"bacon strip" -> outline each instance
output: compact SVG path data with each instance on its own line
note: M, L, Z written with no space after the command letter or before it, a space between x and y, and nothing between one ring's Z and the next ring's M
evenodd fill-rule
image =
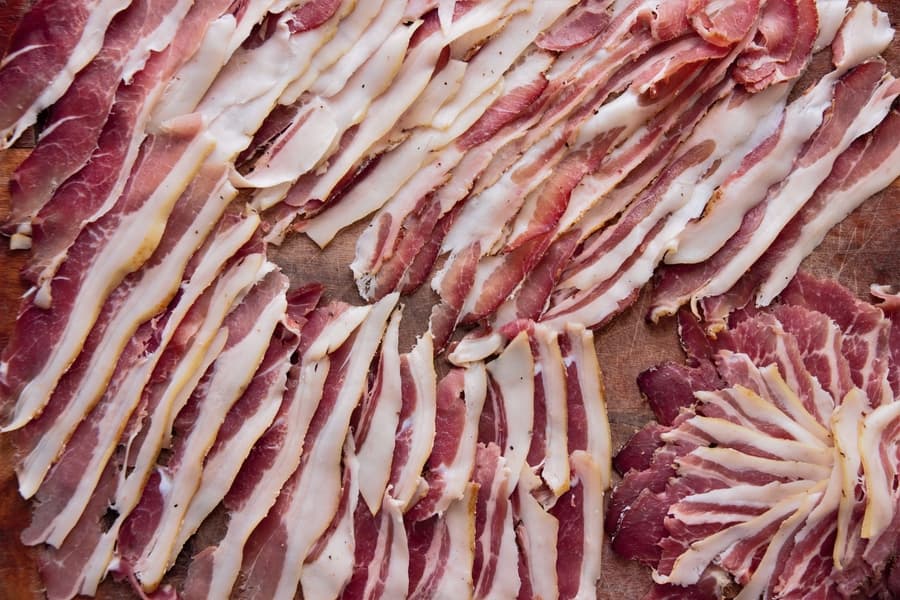
M107 389L121 354L138 328L155 315L159 307L167 305L177 293L189 261L217 222L236 193L233 188L214 195L215 190L225 185L223 169L209 169L196 179L176 203L158 247L145 266L128 277L109 296L77 359L62 378L54 391L44 412L22 431L20 448L24 456L17 470L21 495L29 498L36 492L51 465L59 455L83 418L90 412Z
M407 595L409 585L409 568L410 555L402 513L399 505L391 499L389 495L385 495L378 516L373 517L361 504L354 515L354 534L356 541L353 575L341 594L341 598L362 598L366 599L389 598Z
M55 104L52 115L35 147L24 162L18 166L10 179L10 213L7 226L21 224L26 216L34 216L60 185L83 166L91 155L114 100L119 80L131 81L133 74L142 68L151 51L159 51L169 45L191 4L189 0L140 0L134 2L112 20L99 53L75 78L68 90Z
M273 270L261 280L227 320L228 336L224 350L203 376L201 383L174 421L176 440L172 455L165 465L159 465L151 475L138 503L124 522L119 534L117 551L127 562L144 588L150 592L156 588L177 552L179 530L203 481L204 460L209 454L228 413L251 382L254 373L263 360L273 332L286 309L287 278ZM271 359L282 363L277 347Z
M6 149L34 122L40 112L51 105L65 93L74 78L100 51L103 41L103 35L113 18L130 3L126 0L44 0L35 4L23 17L11 39L8 52L0 64L0 88L6 90L0 103L0 148Z
M303 353L300 363L289 376L288 389L275 420L258 442L243 465L224 501L229 513L228 527L224 537L217 545L203 550L195 557L189 572L188 583L183 593L186 598L205 598L211 595L229 595L239 575L244 548L252 533L275 503L282 488L300 463L306 434L321 399L330 364L329 354L338 349L369 314L368 308L351 308L345 305L331 304L312 313L309 324L302 329L301 344Z
M412 351L400 357L400 372L402 405L395 437L394 455L391 467L390 492L404 512L421 496L427 483L421 476L422 470L431 453L435 437L436 395L436 377L433 358L434 350L430 334L426 332L417 342Z
M494 444L484 445L479 443L473 480L479 486L475 514L475 553L472 574L475 583L474 598L497 597L515 597L519 591L520 583L518 572L518 555L513 524L512 509L509 497L514 488L509 485L511 473L498 447Z
M427 484L427 493L413 505L407 517L415 521L423 521L437 514L444 514L453 502L462 498L465 493L474 465L479 423L487 389L486 374L483 363L473 363L465 368L451 370L437 385L436 433L433 448L427 464L424 477Z
M50 284L55 301L51 309L44 309L27 298L17 321L17 328L3 354L2 395L4 402L4 430L19 429L42 411L61 376L77 356L107 296L127 273L141 266L158 245L167 219L176 201L206 154L211 150L212 140L199 132L200 123L195 120L185 132L173 134L170 140L161 139L157 152L150 152L133 175L131 191L125 193L112 211L83 231L56 278ZM174 158L181 156L182 152L172 152L169 144L182 150L187 164L170 172ZM149 195L139 192L150 185L156 191Z
M378 367L367 393L361 404L358 424L354 429L354 441L358 449L357 458L360 464L360 492L371 513L375 516L382 506L386 489L391 477L392 461L400 417L403 406L401 360L398 348L401 311L396 311L391 317L382 341Z
M332 361L335 368L329 371L323 395L309 428L300 465L282 490L276 503L248 540L244 553L242 570L245 574L243 589L251 597L293 598L301 577L300 565L333 518L340 498L340 453L352 414L363 393L367 372L397 299L394 294L374 305L368 317L352 337L337 351ZM298 522L307 524L300 530L293 525ZM272 544L271 539L279 539L279 544Z

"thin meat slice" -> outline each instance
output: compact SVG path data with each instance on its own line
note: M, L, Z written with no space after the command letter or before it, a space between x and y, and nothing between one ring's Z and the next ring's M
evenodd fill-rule
M260 271L265 261L262 255L245 248L229 261L218 280L198 298L193 291L187 295L197 300L178 310L183 313L183 322L174 332L167 332L171 340L160 353L154 353L146 371L138 371L116 391L115 402L126 401L119 394L139 394L140 399L131 416L125 415L126 424L121 434L121 444L124 448L123 456L114 458L106 467L111 469L117 463L126 465L130 468L125 477L118 480L105 499L102 514L83 512L75 528L82 533L77 537L70 535L45 569L45 576L76 593L94 594L114 558L114 553L119 531L125 518L140 500L144 486L152 471L164 438L171 429L174 413L180 411L204 372L223 349L227 336L221 325L237 299L248 291L259 278ZM118 516L108 528L99 526L107 506L115 506Z
M34 122L41 111L50 106L66 92L76 74L92 60L102 47L104 34L113 18L130 3L126 0L44 0L37 3L26 13L12 37L7 54L0 65L0 86L5 92L0 105L0 147L7 148Z
M521 581L518 598L558 598L559 588L556 569L557 562L557 542L559 523L555 517L548 513L534 495L540 491L541 480L526 467L522 470L513 500L513 505L517 521L516 532L519 549L519 573Z
M84 230L69 252L69 256L50 285L54 299L52 308L41 308L34 300L46 306L33 291L24 301L11 342L4 350L2 388L5 429L20 428L42 411L61 376L77 356L109 292L129 273L142 265L160 243L165 223L176 201L196 171L205 154L211 150L212 140L199 131L201 123L195 119L185 130L159 140L158 152L150 152L132 177L131 191L124 194L113 210ZM168 170L182 153L171 151L170 145L192 158L183 169ZM149 195L138 191L146 185L156 190Z
M424 521L406 523L409 552L409 598L419 600L440 597L454 598L471 596L473 589L473 572L476 538L476 510L480 487L475 483L470 483L461 499L452 503L444 515L436 516Z
M21 431L18 446L24 457L17 470L22 497L30 497L38 488L51 464L55 461L78 426L108 389L114 370L119 369L122 374L136 363L140 355L139 347L130 348L134 354L121 358L136 331L157 314L159 307L168 305L178 292L190 260L220 219L236 192L224 180L224 169L210 169L193 182L175 205L157 249L144 267L126 278L110 295L79 356L57 385L44 412ZM212 194L222 186L229 187L218 194ZM196 285L202 290L202 276ZM124 361L120 368L117 360Z
M375 517L364 505L359 505L354 516L353 526L356 543L352 576L340 597L351 599L360 598L365 599L392 598L406 595L409 587L409 562L411 558L402 512L398 504L391 499L389 495L384 495L380 510Z
M334 368L329 371L324 387L323 395L309 428L300 465L282 489L275 504L248 540L244 552L242 570L244 576L242 589L250 597L293 598L300 582L302 563L335 514L340 498L340 464L341 450L354 411L364 391L367 373L397 299L395 295L386 298L374 306L366 320L348 341L344 343L332 358ZM300 530L294 525L299 522L306 524Z
M611 3L605 0L588 0L577 5L568 14L561 18L550 28L540 34L535 41L536 45L544 49L560 52L567 51L586 43L601 32L608 24L611 18L608 8Z
M26 217L34 215L47 201L58 186L82 167L91 155L113 102L120 79L131 81L134 73L142 68L151 51L160 51L170 43L191 4L188 0L144 0L134 2L112 20L99 53L75 78L68 90L55 105L37 145L10 178L10 212L7 227L21 224Z
M398 310L392 315L382 341L377 369L361 404L357 424L354 428L354 439L357 449L357 459L360 464L360 492L371 513L375 516L381 508L384 495L391 476L392 457L394 453L395 437L403 404L401 368L401 358L398 350L400 321L402 313Z
M559 598L580 598L594 594L600 576L602 539L598 534L604 531L603 495L609 484L609 479L590 454L582 451L576 451L571 454L571 465L573 480L569 491L560 498L549 512L559 523L556 567L559 586Z
M203 376L201 383L174 421L175 441L172 455L165 464L159 464L150 477L139 502L124 522L119 534L117 551L145 589L151 591L156 588L177 554L180 528L203 481L205 461L215 444L217 434L227 421L228 413L251 383L257 367L263 363L270 339L286 308L287 278L273 270L260 281L227 320L228 336L224 350ZM276 346L269 360L283 365L284 357ZM268 382L263 379L260 383L264 391Z
M342 491L338 508L331 523L325 533L318 539L304 562L300 585L304 597L313 600L321 599L325 600L338 597L350 581L354 570L357 539L356 535L355 516L359 498L359 489L357 483L359 466L352 448L352 441L349 437L344 450Z
M395 438L394 453L391 465L390 492L404 512L425 493L427 484L421 473L426 461L431 454L435 438L437 400L436 393L436 375L434 367L434 350L430 334L426 332L417 342L412 351L400 357L400 374L402 403Z
M518 553L513 522L512 505L509 497L515 487L509 485L511 472L499 448L492 443L486 446L479 443L473 480L479 486L475 514L475 552L472 572L475 598L498 597L516 597L520 587L520 579L518 573Z
M516 486L520 472L525 464L530 448L534 417L534 377L522 375L534 373L534 363L527 332L523 331L504 349L500 356L487 364L486 368L490 377L488 388L494 419L494 429L492 440L500 449L503 456L505 468L509 470L508 485L510 493Z
M758 304L767 305L780 293L797 272L801 262L824 238L826 232L873 194L884 188L900 174L897 167L896 150L892 142L900 125L900 115L893 110L873 132L857 140L837 159L830 175L819 187L811 198L785 227L770 247L728 292L722 295L704 299L702 304L705 318L710 321L723 321L732 310L746 306L755 299Z
M487 386L486 372L483 363L473 363L462 369L453 369L438 382L435 443L425 469L424 478L427 484L427 493L413 505L406 518L422 522L437 514L444 514L452 503L462 498L465 493L474 465L479 421L486 396Z
M338 349L368 315L368 309L333 303L313 311L301 334L302 357L289 375L288 386L275 420L254 447L241 469L223 502L230 512L225 537L215 546L204 549L194 557L183 594L188 599L227 596L238 579L244 548L253 531L275 503L282 488L300 463L306 434L320 401L331 362L329 355Z

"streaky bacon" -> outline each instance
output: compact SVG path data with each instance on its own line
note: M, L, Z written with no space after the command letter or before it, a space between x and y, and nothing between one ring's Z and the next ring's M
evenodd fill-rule
M11 205L10 225L20 225L12 240L13 244L34 245L36 255L30 258L26 275L35 281L45 266L59 260L60 253L72 243L85 222L98 218L112 207L125 186L145 136L150 110L177 69L193 55L210 24L228 5L227 0L216 0L197 5L185 15L169 45L159 52L151 54L142 68L128 83L120 82L115 86L113 103L97 124L100 129L94 135L82 131L83 118L64 122L51 133L78 126L79 144L84 137L90 145L67 145L71 150L61 164L70 164L77 170L64 181L59 180L54 195L41 197L41 202L17 202ZM89 108L92 118L97 107L92 102ZM10 193L15 195L16 186L14 181ZM33 231L32 227L44 231Z
M402 392L401 359L398 348L401 313L399 309L392 315L381 344L377 369L372 377L366 394L361 403L354 428L354 441L357 448L357 459L360 464L360 492L372 515L376 515L383 505L383 498L390 479L397 431L403 404Z
M364 391L367 373L397 299L393 294L372 307L366 320L334 354L331 361L333 365L326 377L323 394L307 432L300 465L283 487L275 503L247 541L243 555L243 590L249 597L272 598L294 598L302 572L298 567L306 557L317 539L327 528L335 513L340 499L340 467L341 449L349 427L352 415ZM306 526L299 530L293 525L300 520Z
M51 464L59 458L65 463L108 458L139 393L121 403L113 402L115 391L146 356L166 344L193 301L210 282L216 270L197 270L197 264L190 264L193 253L206 254L204 246L219 236L218 226L242 235L235 243L223 235L220 243L233 253L249 236L233 213L223 215L234 194L224 190L210 201L210 194L223 183L224 169L212 169L196 179L176 204L157 249L142 269L128 276L109 297L79 356L60 381L43 413L15 435L23 458L17 470L22 494L30 496L38 489L42 501L50 501L47 506L40 505L34 512L29 542L48 541L58 547L74 522L64 525L60 503L68 509L86 498L74 498L71 492L59 487L74 484L83 495L90 492L84 487L91 479L74 465L60 464L52 470L61 480L48 486L46 481L37 488ZM89 419L115 419L115 426L106 420L112 436L96 421L89 427L81 421ZM77 482L65 480L77 473ZM173 300L179 309L168 310ZM157 315L160 306L168 309ZM53 531L40 531L46 525ZM180 286L183 291L176 300Z
M477 500L475 514L475 549L472 575L475 585L474 598L499 597L517 597L520 585L518 570L518 552L513 525L512 506L509 497L513 490L509 484L511 473L498 447L492 443L486 446L479 443L473 480L478 486Z
M44 0L34 4L19 23L11 39L7 53L0 64L0 86L4 91L0 106L0 148L6 149L35 121L39 113L60 98L69 87L75 75L93 59L102 46L104 33L115 15L129 6L128 0Z
M159 137L158 152L149 152L132 178L131 192L123 195L114 209L82 231L56 277L49 284L54 300L52 307L44 308L35 303L35 291L28 295L24 300L11 341L4 350L1 388L5 429L18 429L42 411L61 376L77 356L109 292L130 272L141 266L157 246L163 233L163 225L181 192L197 169L168 171L180 154L169 151L180 148L189 156L201 160L211 148L212 141L201 133L199 119L194 119L182 131ZM147 187L157 190L152 194L142 193Z
M258 366L263 364L271 337L286 308L287 277L276 271L270 271L226 319L228 335L223 351L203 376L200 384L173 422L173 445L171 457L163 464L159 464L150 476L138 503L126 518L119 533L117 552L144 588L151 591L155 589L177 554L180 527L203 480L204 461L215 444L217 434L226 422L228 413L251 383ZM269 356L273 363L285 363L285 357L277 345ZM270 363L260 382L262 390L269 386Z
M340 597L350 599L365 599L392 598L407 595L409 587L409 568L410 554L408 546L407 535L400 506L386 494L379 512L375 517L362 503L357 507L353 524L356 543L352 576Z
M483 363L474 363L463 369L457 368L452 370L440 380L437 389L436 432L433 449L426 465L424 477L427 483L427 493L412 506L406 518L415 521L422 521L445 513L451 504L464 496L474 465L478 426L487 391L487 381Z
M473 590L473 565L474 561L477 502L480 487L475 483L469 483L462 499L452 503L444 515L437 515L425 521L406 521L406 529L409 551L409 596L411 600L424 600L437 597L452 598L470 596Z
M541 33L535 40L535 44L543 49L559 52L563 52L585 44L600 33L609 23L611 19L608 8L611 3L606 0L588 0L578 4L566 15L560 19L549 29Z
M112 561L119 530L125 518L137 503L174 417L170 413L180 409L206 369L224 347L226 335L219 329L237 297L250 289L256 281L264 260L249 242L229 259L219 279L205 291L188 289L184 295L189 301L176 307L180 322L174 331L166 331L168 339L148 362L148 368L130 375L114 390L109 402L127 404L129 400L120 396L134 394L141 396L136 406L128 407L133 413L118 416L125 424L123 432L121 422L115 424L124 452L106 465L109 470L119 464L130 468L125 477L119 479L100 505L90 505L101 512L82 512L77 524L78 536L68 536L66 543L51 553L54 558L44 569L44 575L55 587L69 589L67 598L79 593L94 594ZM116 506L118 516L108 529L101 526L108 506ZM95 411L89 419L92 427L103 425L106 417ZM104 420L97 424L94 414ZM200 263L197 268L202 271L207 269Z
M188 583L183 592L185 598L205 598L211 595L228 595L238 578L244 547L253 531L276 501L281 489L300 463L307 430L321 399L330 361L327 355L342 344L367 314L366 310L353 309L341 303L332 303L310 312L301 334L301 360L289 375L287 389L275 420L254 447L234 481L223 502L229 513L228 526L224 538L215 546L204 549L195 556L189 572ZM305 303L308 308L322 291L312 290L313 297ZM342 327L334 326L339 322L346 325Z
M432 451L436 432L436 374L434 368L434 350L431 335L427 332L417 340L414 349L400 357L400 374L402 403L397 426L389 486L390 492L404 512L427 491L427 482L421 475L423 467Z
M26 217L33 216L45 204L57 187L84 165L93 151L114 100L119 80L125 77L129 80L133 74L124 72L136 62L142 66L150 51L165 48L175 33L175 28L163 21L181 20L189 6L182 0L142 0L134 2L112 20L104 38L103 45L97 55L75 78L68 90L54 105L52 115L36 145L26 160L17 167L10 179L10 213L6 226L8 231L14 226L21 224ZM158 29L163 29L162 39L153 39Z

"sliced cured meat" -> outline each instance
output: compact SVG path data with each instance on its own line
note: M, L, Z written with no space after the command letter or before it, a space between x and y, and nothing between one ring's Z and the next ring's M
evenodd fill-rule
M4 426L7 430L20 428L42 411L61 376L77 356L109 293L128 273L140 267L158 246L168 217L176 201L206 154L211 150L212 140L199 132L200 122L195 120L187 130L172 135L169 142L192 158L185 167L170 171L174 157L165 140L160 140L160 152L148 154L132 178L133 186L122 197L111 212L82 232L57 276L49 283L55 300L50 308L32 293L25 299L17 321L18 328L3 355L3 382ZM138 190L150 185L156 191L149 195Z
M128 7L128 0L45 0L35 4L24 16L11 40L7 54L0 65L0 87L7 91L0 105L0 147L7 148L34 122L40 112L51 105L65 93L76 74L92 60L101 48L105 31L116 14Z
M132 3L112 20L98 54L75 78L68 90L54 106L51 119L47 123L37 145L22 164L17 167L10 180L10 199L11 211L7 226L20 224L25 216L33 216L60 184L82 167L91 155L113 102L120 79L131 81L134 72L142 68L151 51L159 51L166 47L174 36L191 3L186 0L145 1Z
M135 367L146 347L153 347L155 335L162 336L155 343L166 342L191 304L215 275L197 271L195 265L189 265L190 259L203 243L203 237L213 231L213 238L219 237L215 227L236 191L232 188L211 196L213 191L228 184L223 181L224 171L212 169L196 179L177 202L157 249L142 269L127 277L108 299L78 358L61 379L42 415L24 428L19 437L19 450L24 455L17 471L22 495L27 498L34 494L51 465L63 451L72 435L101 398ZM159 306L166 306L172 301L184 279L195 280L193 289L177 301L182 302L180 309L159 316L162 323L151 323ZM239 237L238 246L250 235L236 223L224 218ZM233 253L238 247L224 236L219 245ZM101 453L110 453L114 439L96 450ZM63 540L64 530L51 537L57 546ZM142 342L133 342L133 335L141 331ZM99 412L120 409L101 405ZM68 494L61 494L56 501L68 498ZM121 431L123 421L112 430ZM123 404L133 407L133 398ZM59 513L50 517L59 523Z
M851 380L852 350L861 346L889 361L888 343L847 345L843 340L888 322L878 308L856 299L842 287L801 274L775 306L741 316L738 324L718 332L714 365L729 386L715 391L694 390L694 400L668 426L652 425L638 434L618 462L629 470L614 493L608 512L615 550L653 565L658 596L701 585L705 578L725 574L741 588L738 598L793 597L811 593L838 598L888 587L887 558L897 551L887 539L897 522L896 499L885 483L895 476L895 401L881 405L885 376L874 400ZM694 380L690 369L670 370L674 379L687 388L705 384ZM834 316L822 314L823 297Z
M159 464L150 477L138 503L124 522L119 534L117 550L146 590L154 590L177 554L180 528L203 481L204 462L215 443L217 434L227 422L226 416L250 384L257 368L264 359L271 335L286 309L287 278L273 270L261 280L226 321L228 336L223 351L203 376L200 384L174 421L175 442L171 456L165 464ZM274 363L283 365L284 357L277 347L269 357ZM255 394L264 393L269 384L265 373ZM259 405L260 397L249 398L249 403ZM228 452L227 448L220 446L218 450Z
M394 454L391 466L390 492L404 512L425 492L427 484L420 474L431 453L435 438L436 396L436 374L434 368L434 351L430 334L426 333L417 342L412 351L400 357L400 374L402 403L395 438Z
M406 595L409 587L409 567L410 555L406 532L400 507L386 494L378 516L373 516L366 508L358 507L354 519L354 533L356 540L356 551L354 557L353 575L340 597L353 598L390 598Z
M427 493L412 506L407 518L417 521L425 520L436 514L444 514L452 503L462 498L465 493L474 467L478 428L487 389L486 373L482 363L474 363L463 369L453 369L437 385L436 431L433 449L427 463L424 477L427 484Z
M473 588L473 570L476 542L476 514L479 486L472 482L461 499L452 503L444 515L433 517L427 521L407 522L407 535L409 547L409 597L421 600L437 597L457 597L471 595Z
M377 514L383 504L382 500L391 476L392 459L394 454L395 438L403 405L401 366L401 359L398 348L401 313L398 309L392 316L382 341L377 369L365 397L361 402L357 425L354 429L354 440L358 449L357 458L360 464L360 492L366 504L373 515Z
M479 486L475 513L475 549L472 575L474 582L474 598L492 597L517 597L520 585L518 570L518 553L513 522L513 511L509 497L513 490L509 483L511 473L499 448L495 444L484 445L479 443L473 480Z
M327 528L337 510L341 494L340 456L352 414L363 394L368 370L397 299L395 294L373 306L366 320L332 357L334 368L330 369L324 385L324 392L308 430L300 465L282 489L276 502L248 540L243 557L243 590L250 597L275 597L294 598L302 574L299 568L317 540ZM303 522L306 526L299 529L292 524Z
M203 598L213 595L229 595L238 577L245 544L253 531L276 501L282 488L300 463L307 430L321 400L330 363L328 355L341 346L368 314L366 309L332 303L313 312L301 334L302 358L289 376L288 387L275 420L258 442L243 465L223 502L230 512L225 537L214 547L207 548L197 554L190 569L187 585L183 592L186 598ZM338 322L345 326L336 328Z

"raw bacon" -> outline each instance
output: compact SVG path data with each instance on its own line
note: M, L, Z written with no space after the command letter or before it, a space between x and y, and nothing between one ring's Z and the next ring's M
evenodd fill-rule
M694 586L721 569L741 588L738 598L789 597L814 590L826 596L844 597L888 588L886 563L897 548L884 537L896 519L897 505L885 484L896 470L896 451L890 450L896 403L892 397L882 404L882 388L869 387L878 395L873 399L849 377L855 347L875 354L866 364L888 361L887 322L878 308L856 299L837 284L800 274L774 306L745 317L738 325L718 333L705 360L713 360L726 387L716 390L686 370L671 372L694 396L682 402L682 412L667 426L651 426L633 439L617 466L630 469L614 492L608 514L616 550L655 566L656 595L673 586ZM645 388L664 396L663 381L654 376L643 378ZM860 341L873 326L884 343L873 346ZM822 313L824 297L841 320L833 320ZM840 342L856 336L858 343Z

